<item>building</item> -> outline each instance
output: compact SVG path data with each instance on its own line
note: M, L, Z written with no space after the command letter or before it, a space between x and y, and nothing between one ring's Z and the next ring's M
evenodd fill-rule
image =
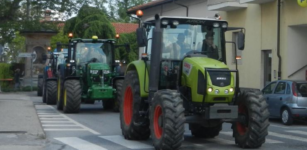
M286 79L307 80L307 41L307 9L299 6L296 0L192 0L157 0L146 4L134 7L128 10L128 13L134 13L139 9L143 10L144 14L144 20L155 14L174 16L187 16L186 6L188 9L188 17L212 17L217 13L221 16L222 20L227 20L230 27L242 27L246 29L245 48L244 52L237 50L237 55L242 58L238 60L238 67L240 74L240 85L244 87L262 88L270 81L281 79ZM227 58L227 63L231 69L235 69L235 62L236 59L234 47L230 44L226 44ZM230 31L226 32L226 41L236 41L237 31Z

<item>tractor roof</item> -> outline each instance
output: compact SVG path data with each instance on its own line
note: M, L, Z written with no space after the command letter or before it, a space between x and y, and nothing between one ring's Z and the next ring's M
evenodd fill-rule
M73 41L79 42L90 43L94 42L97 43L112 42L116 40L112 39L95 39L97 40L93 39L86 39L78 38L74 38L70 40L72 41L75 42Z
M205 18L193 17L189 17L175 16L160 16L160 19L168 18L171 19L184 19L189 20L187 19L194 20L207 20L211 21L226 22L223 20L219 20L211 18ZM155 17L151 17L147 19L146 18L145 22L150 22L155 20Z

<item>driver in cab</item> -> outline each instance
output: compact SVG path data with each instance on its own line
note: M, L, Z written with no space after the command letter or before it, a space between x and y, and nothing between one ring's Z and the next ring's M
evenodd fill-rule
M182 59L185 54L190 51L189 46L189 45L185 43L185 34L181 33L177 35L177 41L173 43L166 47L165 51L163 52L170 52L170 58L173 59Z

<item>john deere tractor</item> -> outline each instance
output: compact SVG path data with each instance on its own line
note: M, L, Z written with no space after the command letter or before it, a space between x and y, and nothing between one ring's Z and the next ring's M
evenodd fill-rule
M175 150L179 148L184 140L185 129L184 124L187 123L193 136L201 138L212 138L218 135L222 128L223 122L232 123L233 135L236 144L243 148L258 148L263 144L268 133L268 126L269 126L267 105L259 90L247 88L239 88L239 74L238 70L230 70L226 64L225 33L228 29L228 22L219 20L200 18L178 17L169 17L156 15L156 16L143 22L137 30L138 42L139 47L145 47L145 52L142 56L141 60L131 62L127 67L122 92L123 97L120 106L120 118L122 133L125 138L131 140L147 140L150 136L155 148L161 150ZM241 28L238 34L238 39L237 44L239 49L244 50L244 38L245 30ZM136 14L144 14L140 12Z
M44 55L43 58L46 62L47 65L45 66L44 71L42 77L42 88L41 86L42 92L42 101L47 104L52 105L56 104L57 98L56 100L57 90L57 71L58 65L64 62L65 61L65 57L67 57L67 49L64 49L66 50L57 52L59 51L50 52L49 55Z
M114 57L115 47L115 40L109 39L99 39L96 35L91 39L84 39L78 38L70 39L68 45L68 56L65 63L59 65L59 68L57 84L57 109L62 110L66 113L79 113L81 102L88 103L93 103L97 100L103 100L103 107L106 109L111 109L118 111L119 107L118 98L121 93L116 92L121 90L124 77L120 75L119 69L115 69L119 65L115 61ZM57 48L61 50L62 44L58 44ZM126 47L129 51L129 45L120 45Z

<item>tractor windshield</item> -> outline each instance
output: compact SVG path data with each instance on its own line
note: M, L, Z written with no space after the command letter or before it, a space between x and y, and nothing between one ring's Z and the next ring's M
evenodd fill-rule
M195 51L200 52L210 58L218 60L222 60L222 47L221 43L222 39L222 33L221 35L222 29L220 28L213 28L212 26L206 25L179 24L176 28L172 28L169 26L163 29L163 45L162 58L165 59L181 60L188 52Z
M91 62L95 62L112 64L112 53L111 44L109 43L78 43L76 47L76 56L77 64L85 64Z

